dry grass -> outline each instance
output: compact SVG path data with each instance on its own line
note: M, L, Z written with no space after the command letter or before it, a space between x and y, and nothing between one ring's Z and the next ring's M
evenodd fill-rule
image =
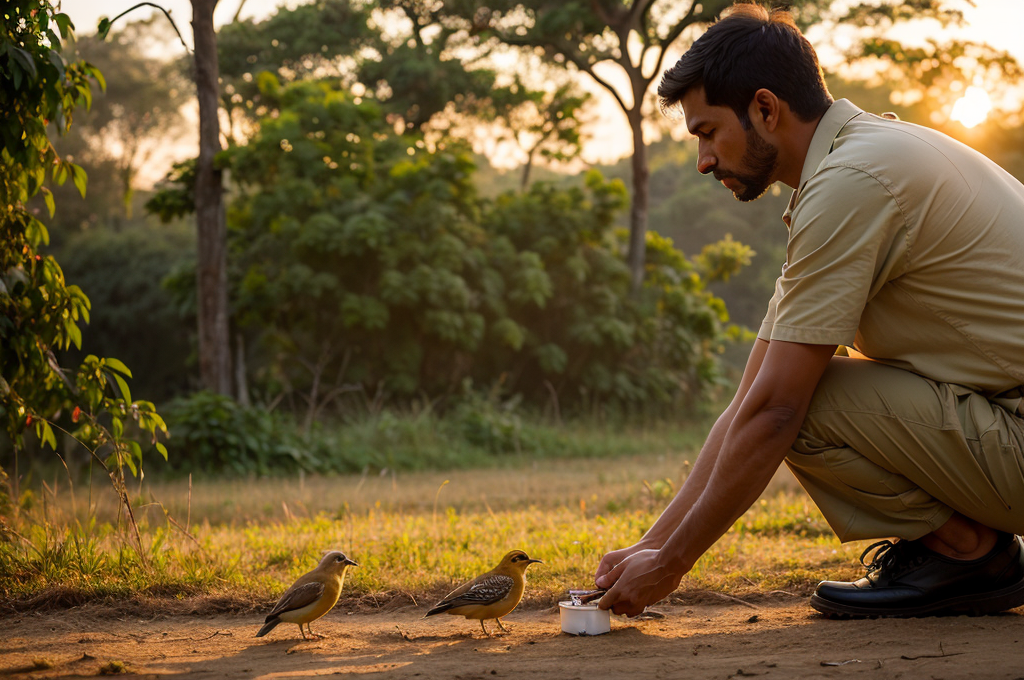
M103 602L114 608L200 611L247 610L269 603L296 577L313 566L324 549L342 549L360 563L346 584L346 597L370 608L432 601L458 582L490 567L507 550L520 547L545 562L531 569L528 603L550 605L570 587L585 587L605 551L630 544L642 535L684 479L692 452L594 460L535 461L519 467L478 471L224 482L186 481L144 485L142 495L150 501L139 513L144 545L139 550L118 526L115 504L95 489L88 522L81 493L45 492L34 510L16 520L19 537L0 545L0 593L11 608L21 609ZM857 549L838 544L816 509L788 475L782 471L762 498L684 579L680 593L692 598L701 596L754 598L780 592L803 596L820 578L852 575Z

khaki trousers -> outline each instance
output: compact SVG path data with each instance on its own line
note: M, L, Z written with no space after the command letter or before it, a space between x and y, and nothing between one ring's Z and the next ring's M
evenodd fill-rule
M890 537L916 539L942 526L956 511L990 527L1007 532L1024 533L1024 418L962 386L935 382L910 372L863 359L834 357L813 396L805 421L786 462L842 541Z

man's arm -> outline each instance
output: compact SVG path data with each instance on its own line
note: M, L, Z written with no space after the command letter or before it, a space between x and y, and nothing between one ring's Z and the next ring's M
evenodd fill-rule
M639 550L623 560L606 574L603 584L612 586L599 604L603 608L611 608L617 614L638 615L646 607L671 593L700 556L748 509L763 491L795 441L815 389L835 351L835 346L771 341L766 349L752 382L728 424L717 455L693 484L688 479L679 495L696 496L685 509L681 500L677 511L684 514L659 548Z
M654 524L636 544L606 554L599 565L595 577L595 583L602 588L610 586L612 582L602 578L625 558L641 550L661 548L672 534L703 491L717 460L722 443L734 417L756 377L768 348L769 342L757 339L752 349L735 395L730 404L717 420L704 443L692 470L679 491Z

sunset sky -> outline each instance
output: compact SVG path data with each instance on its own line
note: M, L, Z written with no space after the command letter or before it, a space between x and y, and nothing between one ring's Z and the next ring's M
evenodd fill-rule
M912 44L924 42L927 38L941 38L945 34L985 43L1009 52L1024 64L1024 41L1020 37L1024 28L1024 0L976 0L974 8L965 0L953 0L952 5L963 8L967 25L946 29L932 21L918 21L891 29L887 36ZM593 142L585 148L584 157L588 162L611 162L629 153L631 144L621 111L612 102L611 97L594 85L590 88L599 98L591 128ZM70 15L80 35L93 33L98 22L104 16L111 18L136 4L136 0L62 0L62 10ZM840 59L840 50L850 44L853 34L848 31L829 31L812 29L807 36L819 52L826 69ZM245 0L240 17L261 19L270 15L280 6L295 6L303 3L295 1L269 0ZM189 0L164 0L161 4L169 10L187 42L191 46L191 5ZM215 13L215 22L219 25L230 22L238 10L242 0L221 0ZM983 92L972 91L972 104L965 102L960 108L970 105L975 113L983 106ZM140 19L156 11L149 7L133 11L131 18ZM613 68L602 74L616 81L618 75ZM665 65L671 64L671 54Z

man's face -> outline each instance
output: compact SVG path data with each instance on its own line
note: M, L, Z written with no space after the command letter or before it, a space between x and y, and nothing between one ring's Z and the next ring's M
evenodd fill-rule
M761 196L773 182L778 163L778 150L757 133L752 126L745 130L734 110L725 106L708 105L703 87L691 88L681 101L688 130L698 138L698 151L697 170L703 174L711 173L741 201L752 201Z

